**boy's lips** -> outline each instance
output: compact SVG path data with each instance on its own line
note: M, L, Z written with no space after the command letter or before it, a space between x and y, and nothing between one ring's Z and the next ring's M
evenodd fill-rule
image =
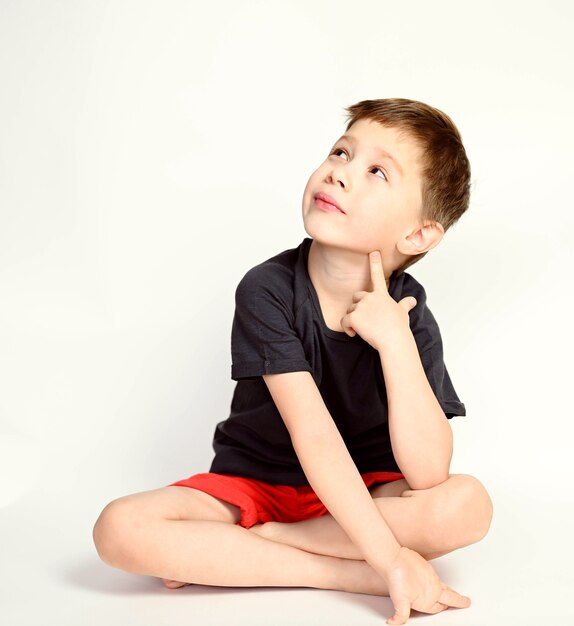
M325 210L337 211L345 214L345 212L331 196L322 192L317 192L314 197L315 201L319 201L318 206Z

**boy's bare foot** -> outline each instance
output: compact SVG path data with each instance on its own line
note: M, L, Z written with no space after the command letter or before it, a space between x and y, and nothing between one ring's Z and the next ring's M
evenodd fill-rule
M182 587L191 584L189 583L181 582L173 580L166 579L162 579L162 581L167 588L174 589Z

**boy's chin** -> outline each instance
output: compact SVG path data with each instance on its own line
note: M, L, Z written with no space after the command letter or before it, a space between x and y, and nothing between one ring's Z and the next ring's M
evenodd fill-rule
M314 216L308 216L303 222L303 226L305 231L309 237L322 244L339 246L347 243L351 243L351 237L340 232L340 229L329 224L325 224L321 219L318 219Z

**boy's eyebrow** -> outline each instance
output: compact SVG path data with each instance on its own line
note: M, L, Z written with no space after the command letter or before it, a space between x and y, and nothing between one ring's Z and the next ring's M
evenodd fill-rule
M398 171L401 176L403 175L403 170L400 164L397 159L383 149L381 148L376 148L377 152L394 163ZM338 141L345 139L349 141L354 144L356 143L356 138L350 135L345 134L340 137Z

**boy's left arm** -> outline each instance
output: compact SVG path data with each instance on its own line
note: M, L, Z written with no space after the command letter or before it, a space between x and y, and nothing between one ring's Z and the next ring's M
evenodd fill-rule
M345 332L352 336L357 333L379 352L387 393L389 417L389 429L394 457L411 489L427 489L447 480L453 451L453 438L451 426L428 381L409 322L409 312L417 303L413 297L406 297L397 303L388 293L380 254L371 252L370 263L373 291L353 294L353 301L341 322Z

